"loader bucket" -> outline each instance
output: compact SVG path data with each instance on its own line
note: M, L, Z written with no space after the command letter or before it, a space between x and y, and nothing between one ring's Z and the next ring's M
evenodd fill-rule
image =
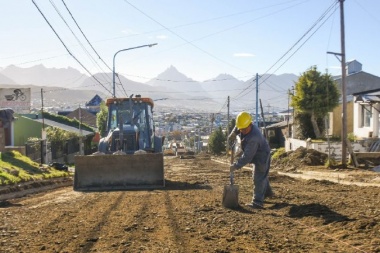
M164 174L163 155L162 153L146 153L148 154L128 155L101 155L75 156L74 190L79 191L92 191L115 190L138 189L145 189L160 188L165 186Z

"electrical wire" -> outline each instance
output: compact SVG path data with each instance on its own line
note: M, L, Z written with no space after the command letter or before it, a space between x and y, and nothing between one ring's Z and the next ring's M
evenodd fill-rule
M302 4L310 0L301 1L297 0L291 0L293 1L288 1L286 2L273 5L271 5L261 8L256 9L252 9L247 11L240 12L227 15L209 19L199 21L173 27L170 29L175 29L180 27L193 25L195 24L199 24L212 21L215 20L226 18L233 16L240 15L247 13L264 9L271 8L275 6L278 6L294 2L299 2L285 8L270 14L237 25L223 30L216 33L211 34L205 37L209 37L218 33L220 33L254 21L261 18L269 16L284 10L288 9L297 5ZM99 55L89 41L77 22L76 21L71 12L64 1L65 0L62 0L62 1L66 8L69 13L86 40L102 62L110 69L110 68ZM170 81L174 82L178 82L174 80L166 80L154 79L157 80L170 82ZM220 81L222 80L207 80L203 82L207 82ZM135 76L135 77L144 78L144 77L139 76ZM167 30L166 28L164 29L157 30L159 31L163 30ZM130 35L126 36L122 36L125 37L132 36ZM245 78L248 76L243 76L245 77L241 77L241 78ZM227 80L231 80L229 79L224 79ZM191 81L186 81L189 82L193 82ZM133 75L129 75L127 76L131 76Z
M75 59L86 72L90 74L90 76L96 80L102 87L112 95L112 92L105 87L99 80L95 78L89 70L73 55L66 45L55 30L45 16L38 6L35 2L34 0L31 0L37 9L43 17L44 19L53 31L62 44L65 48L68 53Z
M84 33L83 31L74 17L66 4L64 0L62 0L62 2L64 5L66 9L70 15L77 27L80 31L87 42L98 57L103 63L111 72L113 71L109 66L102 58L95 49Z
M66 4L64 0L62 0L62 2L64 5L66 9L70 15L72 19L83 36L94 52L107 68L113 73L113 71L110 67L103 59L95 49L92 44L88 39L84 32L83 31L74 17L70 10ZM117 76L119 81L125 95L126 96L128 96L120 79L118 75ZM103 70L102 70L103 72L105 71Z
M239 69L243 71L246 71L234 65L219 58L203 49L199 47L193 43L182 36L175 32L171 29L167 27L148 15L144 12L128 1L126 0L123 1L125 2L142 14L162 27L166 30L173 34L182 40L186 42L186 44L188 44L192 46L205 54L221 62L234 68Z
M279 91L277 90L269 84L266 82L264 81L268 79L265 79L262 83L268 84L266 85L276 91ZM171 81L176 82L180 82L182 81L168 80L162 80L165 81ZM207 80L210 81L222 81L220 80ZM121 84L121 81L119 77L120 76L117 76L120 82ZM247 87L249 88L251 86L253 86L251 85L249 86ZM77 27L81 30L79 27L79 26ZM61 1L65 2L63 0ZM65 6L66 6L66 5L64 2ZM124 88L122 85L123 89L124 89ZM88 42L87 38L86 39ZM92 46L91 43L90 45ZM226 80L228 80L227 78Z
M333 9L334 6L337 6L337 2L335 2L330 6L329 6L327 10L323 13L301 37L287 50L276 62L265 71L265 73L267 73L277 64L294 48L297 44L301 42L303 38L305 38L307 34L311 32L314 27L323 20L323 19L331 9Z
M44 60L48 60L56 58L63 56L67 56L69 54L62 54L64 55L55 56L44 58L37 59L29 61L18 63L14 65L22 65L31 63L36 62L42 61Z
M269 78L291 58L295 53L299 51L299 50L320 28L331 16L334 13L337 7L337 2L334 2L334 3L327 8L327 9L301 37L301 38L296 41L290 48L290 49L285 52L263 75L267 74L272 68L276 65L288 54L295 48L295 46L301 42L303 38L305 38L307 34L311 32L321 21L323 23L319 25L319 26L296 50L296 51L291 54L275 71L268 75L265 79L260 81L261 82L257 85L259 86L263 83ZM242 95L244 91L242 92L235 97L237 98L242 97ZM328 17L327 14L332 11L333 9L334 10ZM323 21L323 19L327 16L327 18ZM247 89L245 90L247 90L251 87L247 87ZM335 6L335 10L334 9Z
M278 67L273 73L277 72L290 58L302 48L308 41L327 21L334 13L333 11L319 26L297 49ZM263 80L260 84L264 82L273 74L271 74Z
M106 79L109 77L104 74L105 71L103 69L94 58L79 39L71 28L69 24L67 23L65 19L60 12L55 4L52 0L49 0L51 4L64 23L70 31L82 49L88 57L94 64L95 65L97 65L101 71L100 70L100 75L104 78L102 79Z

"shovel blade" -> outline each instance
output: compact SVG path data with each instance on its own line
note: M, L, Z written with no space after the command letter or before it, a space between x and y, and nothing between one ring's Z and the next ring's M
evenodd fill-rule
M224 187L223 196L222 205L227 208L231 208L233 209L238 207L239 206L238 199L238 194L239 190L238 185L225 185Z

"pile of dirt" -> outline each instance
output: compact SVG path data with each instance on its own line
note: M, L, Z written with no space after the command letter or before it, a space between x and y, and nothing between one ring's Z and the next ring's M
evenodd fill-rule
M328 155L313 149L307 149L303 147L300 147L294 151L285 152L274 159L272 159L272 167L276 170L288 172L295 171L301 167L310 166L323 166L328 158Z

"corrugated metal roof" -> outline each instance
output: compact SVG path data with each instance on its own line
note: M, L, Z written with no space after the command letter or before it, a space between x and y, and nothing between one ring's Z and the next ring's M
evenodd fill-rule
M282 128L288 126L289 123L289 125L293 124L293 120L291 119L288 121L284 121L276 123L266 126L267 129L280 128Z
M356 102L373 103L380 103L380 89L378 90L370 91L366 93L363 92L356 95L355 103Z

